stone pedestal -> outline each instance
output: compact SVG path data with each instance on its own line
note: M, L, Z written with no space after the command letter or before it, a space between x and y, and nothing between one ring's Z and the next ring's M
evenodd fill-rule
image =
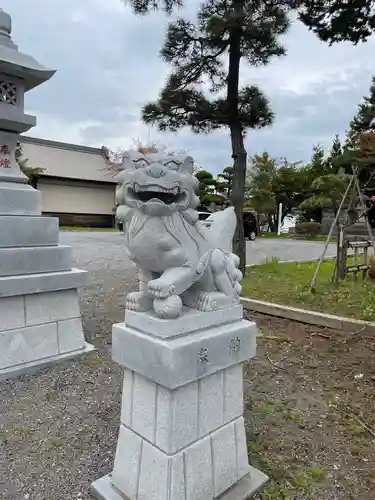
M82 330L79 300L77 289L86 283L87 273L83 271L72 268L72 248L58 245L58 218L41 218L40 203L40 193L27 185L0 181L0 379L10 378L31 371L83 354L93 348L85 342Z
M125 323L113 326L113 359L125 367L122 398L120 429L113 472L92 484L92 495L99 500L212 500L219 497L234 500L249 498L262 488L267 481L267 477L259 471L249 466L243 414L243 361L255 356L256 346L256 324L243 320L241 305L207 313L186 308L179 319L163 320L150 313L126 312Z
M55 71L44 68L32 57L20 52L11 38L11 17L0 8L0 245L0 379L8 378L46 366L84 353L94 348L85 342L82 330L77 288L86 282L87 273L72 268L72 253L70 247L58 245L58 219L41 217L41 193L27 184L28 179L21 171L17 161L19 134L28 130L36 124L36 117L24 114L24 93L50 79ZM28 165L34 168L38 165Z

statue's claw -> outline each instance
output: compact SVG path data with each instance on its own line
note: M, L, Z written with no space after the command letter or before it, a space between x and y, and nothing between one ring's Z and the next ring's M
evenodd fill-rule
M233 297L229 297L224 294L220 292L214 292L200 292L197 302L197 309L201 311L211 311L224 308L232 305L236 302Z
M142 292L129 292L126 297L126 309L133 311L146 311L152 308L152 299L146 294Z
M165 299L175 293L175 286L170 284L169 282L163 280L163 278L157 278L159 279L151 280L148 284L148 289L150 294L156 299Z

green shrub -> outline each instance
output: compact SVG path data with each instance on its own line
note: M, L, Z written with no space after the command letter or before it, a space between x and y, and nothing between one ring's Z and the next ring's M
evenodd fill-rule
M295 230L296 234L310 236L316 236L320 234L321 228L321 224L320 224L316 222L300 222L295 225Z

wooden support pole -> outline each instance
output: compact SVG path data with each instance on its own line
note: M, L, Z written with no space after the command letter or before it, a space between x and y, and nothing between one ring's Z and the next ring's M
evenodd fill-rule
M357 171L358 170L353 167L352 168L354 181L356 186L360 202L365 218L366 227L368 232L369 238L370 239L374 254L374 258L375 256L375 242L371 227L369 223L366 208L363 199L357 175Z
M309 288L310 294L314 290L319 271L327 251L328 245L332 236L333 230L336 225L338 220L344 203L346 199L353 182L354 174L350 180L346 190L341 201L340 205L335 218L332 224L328 235L326 239L325 245L321 256L319 260L313 277ZM336 236L339 237L339 235Z
M363 250L363 265L367 267L368 265L368 248L366 245ZM362 278L365 279L366 279L368 271L368 269L364 269L363 272Z
M354 266L358 266L359 264L359 255L358 253L359 247L355 247L354 250ZM358 271L356 269L353 274L353 279L355 283L357 280L357 275Z

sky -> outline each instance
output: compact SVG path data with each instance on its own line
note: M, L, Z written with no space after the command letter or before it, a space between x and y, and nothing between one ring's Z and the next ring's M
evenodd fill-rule
M192 155L199 166L216 174L231 163L229 131L223 130L207 135L197 135L184 128L176 134L165 134L143 124L141 120L141 107L156 98L168 74L168 67L159 56L168 19L163 13L153 13L144 17L137 17L118 0L1 0L0 7L12 15L13 25L12 40L19 45L20 50L33 56L43 65L57 70L52 79L26 95L25 102L26 112L37 116L38 124L28 135L54 140L98 147L105 145L111 149L132 147L137 138L144 143L156 141L172 150L183 150ZM314 144L320 143L329 148L335 134L344 135L362 97L368 94L371 78L375 73L374 53L375 37L357 47L344 43L331 47L321 42L300 23L294 22L284 40L288 55L272 61L266 68L252 68L244 64L241 73L242 83L259 85L269 98L276 117L273 126L259 131L249 131L245 144L249 155L260 154L265 150L277 158L286 157L290 162L309 161ZM199 0L189 0L189 16L193 11Z

